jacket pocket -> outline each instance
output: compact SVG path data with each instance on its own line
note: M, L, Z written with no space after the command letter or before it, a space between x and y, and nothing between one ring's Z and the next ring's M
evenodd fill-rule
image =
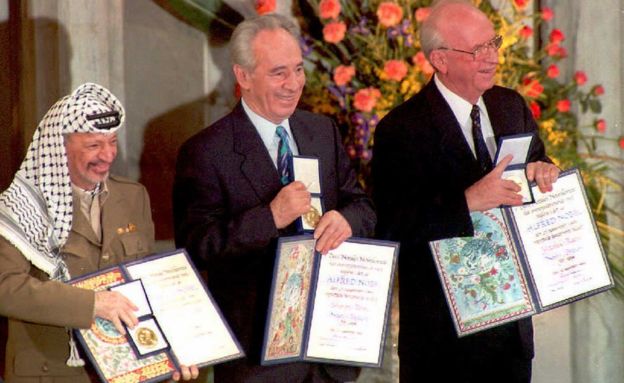
M123 246L124 257L134 259L140 256L144 255L148 253L149 249L148 241L142 233L137 232L123 234L119 238Z

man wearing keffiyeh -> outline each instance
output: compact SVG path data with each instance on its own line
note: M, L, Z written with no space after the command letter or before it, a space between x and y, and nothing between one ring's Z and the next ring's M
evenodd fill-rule
M131 327L137 324L136 305L117 292L84 290L64 283L72 278L145 256L153 250L154 231L148 194L143 185L108 174L117 153L117 131L124 123L125 111L115 96L98 84L86 83L53 105L37 127L25 158L12 183L0 196L0 314L9 318L5 378L7 383L38 382L92 382L69 334L69 328L88 328L96 316L110 320L121 334L125 332L122 322ZM197 368L183 368L183 379L197 376ZM173 378L177 380L181 377L177 371Z

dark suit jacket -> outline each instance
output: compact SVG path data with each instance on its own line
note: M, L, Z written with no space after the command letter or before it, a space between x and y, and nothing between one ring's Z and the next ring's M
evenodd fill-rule
M271 367L259 367L277 237L295 233L292 226L281 231L275 227L269 204L282 187L275 167L259 135L239 103L231 113L187 141L179 152L173 193L176 245L187 249L193 258L207 269L209 287L247 355L245 360L226 363L215 368L216 382L260 381L265 382L300 382L308 372L309 364L294 363ZM338 131L328 118L298 110L289 119L290 126L301 155L317 156L320 160L322 194L325 210L338 210L350 224L355 237L371 235L376 220L370 200L361 189L344 151ZM358 369L327 366L326 371L337 380L355 380Z
M451 237L473 235L473 229L464 194L465 190L483 176L454 115L432 80L422 91L389 113L376 128L372 170L374 200L378 210L377 235L382 238L400 241L399 271L400 285L400 333L399 352L402 362L414 363L419 359L423 365L415 364L416 368L447 369L452 363L449 359L478 354L482 362L494 357L533 358L532 328L530 319L502 326L458 339L451 318L427 241ZM496 137L513 134L536 131L537 127L523 99L514 91L499 86L486 91L483 97ZM547 160L542 142L537 139L529 154L530 161ZM482 369L483 365L474 368Z

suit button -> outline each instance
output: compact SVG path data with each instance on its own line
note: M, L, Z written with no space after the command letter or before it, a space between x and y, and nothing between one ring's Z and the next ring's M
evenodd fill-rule
M44 362L44 363L41 368L42 372L47 373L49 370L49 366L48 368L47 362Z

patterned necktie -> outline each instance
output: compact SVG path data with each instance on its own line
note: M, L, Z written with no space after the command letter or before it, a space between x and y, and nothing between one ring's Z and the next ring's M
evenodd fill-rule
M481 169L483 173L489 172L492 168L492 163L490 155L484 140L481 127L480 116L480 111L478 105L473 105L473 107L470 115L472 122L472 132L476 156L478 162Z
M289 183L291 174L290 169L290 165L292 156L292 152L290 148L289 143L288 135L285 129L281 125L276 127L276 134L279 138L278 148L277 163L277 168L281 183L285 185Z

